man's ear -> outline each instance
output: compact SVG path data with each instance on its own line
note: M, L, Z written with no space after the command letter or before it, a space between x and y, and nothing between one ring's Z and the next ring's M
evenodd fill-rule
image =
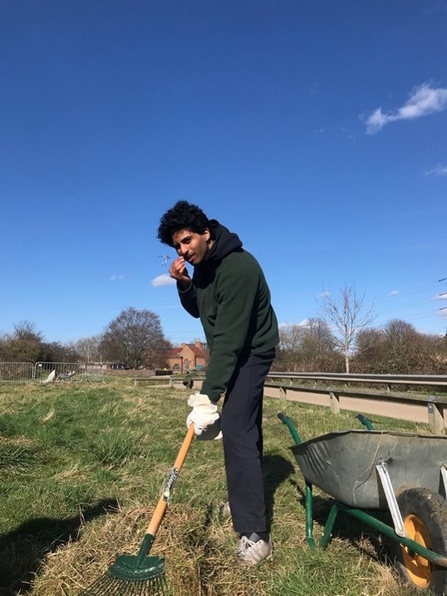
M205 238L207 244L209 244L212 240L211 235L211 231L207 228L205 228L205 230L203 234Z

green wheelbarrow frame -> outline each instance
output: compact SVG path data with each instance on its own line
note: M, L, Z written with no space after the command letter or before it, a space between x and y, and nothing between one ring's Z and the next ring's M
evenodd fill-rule
M400 544L434 564L443 567L447 567L447 557L444 555L427 548L410 538L397 534L395 529L361 508L350 505L335 499L332 505L325 523L322 536L317 544L314 537L313 496L313 483L307 479L303 473L305 480L305 520L307 544L312 547L327 547L331 539L332 531L338 514L341 510L370 527L378 531L392 540ZM289 417L279 412L278 417L287 427L296 445L302 445L303 441ZM368 419L359 414L358 419L366 426L368 432L374 428ZM323 489L330 495L330 491Z

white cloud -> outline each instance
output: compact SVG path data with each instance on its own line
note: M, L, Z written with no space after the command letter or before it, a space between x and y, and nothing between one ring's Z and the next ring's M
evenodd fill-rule
M302 320L302 321L297 324L299 327L303 327L308 328L310 324L310 320L307 318L306 318Z
M438 294L434 296L434 299L437 300L447 300L447 292L443 292L443 293Z
M382 113L382 108L378 108L366 119L367 133L369 134L373 134L381 129L385 124L391 120L391 117L387 116Z
M446 176L447 174L447 165L443 165L439 164L436 167L431 170L428 170L425 174L425 175Z
M122 274L118 275L112 275L110 278L111 281L118 281L124 279L125 276Z
M309 327L310 319L306 318L304 319L298 323L294 323L286 322L279 323L279 328L286 328L286 329L290 327L305 327L305 328Z
M409 120L439 112L447 109L447 88L433 88L430 83L425 83L412 90L408 100L403 106L389 113L384 113L380 107L373 111L366 119L367 134L373 134L378 132L389 122L401 120Z
M173 285L177 282L173 279L167 274L163 274L154 278L151 283L153 287L160 287L164 286Z
M391 296L395 296L400 294L400 290L394 290L392 291L391 291L389 295Z

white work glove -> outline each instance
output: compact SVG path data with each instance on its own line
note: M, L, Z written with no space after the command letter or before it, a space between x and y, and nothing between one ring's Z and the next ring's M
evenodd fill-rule
M195 432L198 439L203 440L222 439L222 434L220 428L220 416L217 409L217 405L211 402L207 395L196 393L190 396L187 403L192 409L186 420L188 428L192 422L195 426Z

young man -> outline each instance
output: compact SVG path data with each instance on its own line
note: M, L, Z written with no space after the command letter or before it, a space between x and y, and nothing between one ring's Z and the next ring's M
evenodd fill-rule
M188 424L194 422L197 434L205 438L216 438L219 414L216 405L220 397L224 397L220 421L222 434L229 503L234 529L240 536L237 554L241 562L251 565L256 565L272 553L272 544L266 523L262 462L263 441L262 432L262 413L263 385L275 355L275 348L279 340L277 321L270 299L270 293L261 267L252 255L243 249L239 237L215 220L209 220L200 208L185 201L179 201L161 217L157 238L177 251L178 256L169 269L170 276L176 280L181 303L188 313L201 320L210 352L210 358L201 392L190 397L188 403L193 408L187 420ZM191 279L187 267L189 263L194 271Z

